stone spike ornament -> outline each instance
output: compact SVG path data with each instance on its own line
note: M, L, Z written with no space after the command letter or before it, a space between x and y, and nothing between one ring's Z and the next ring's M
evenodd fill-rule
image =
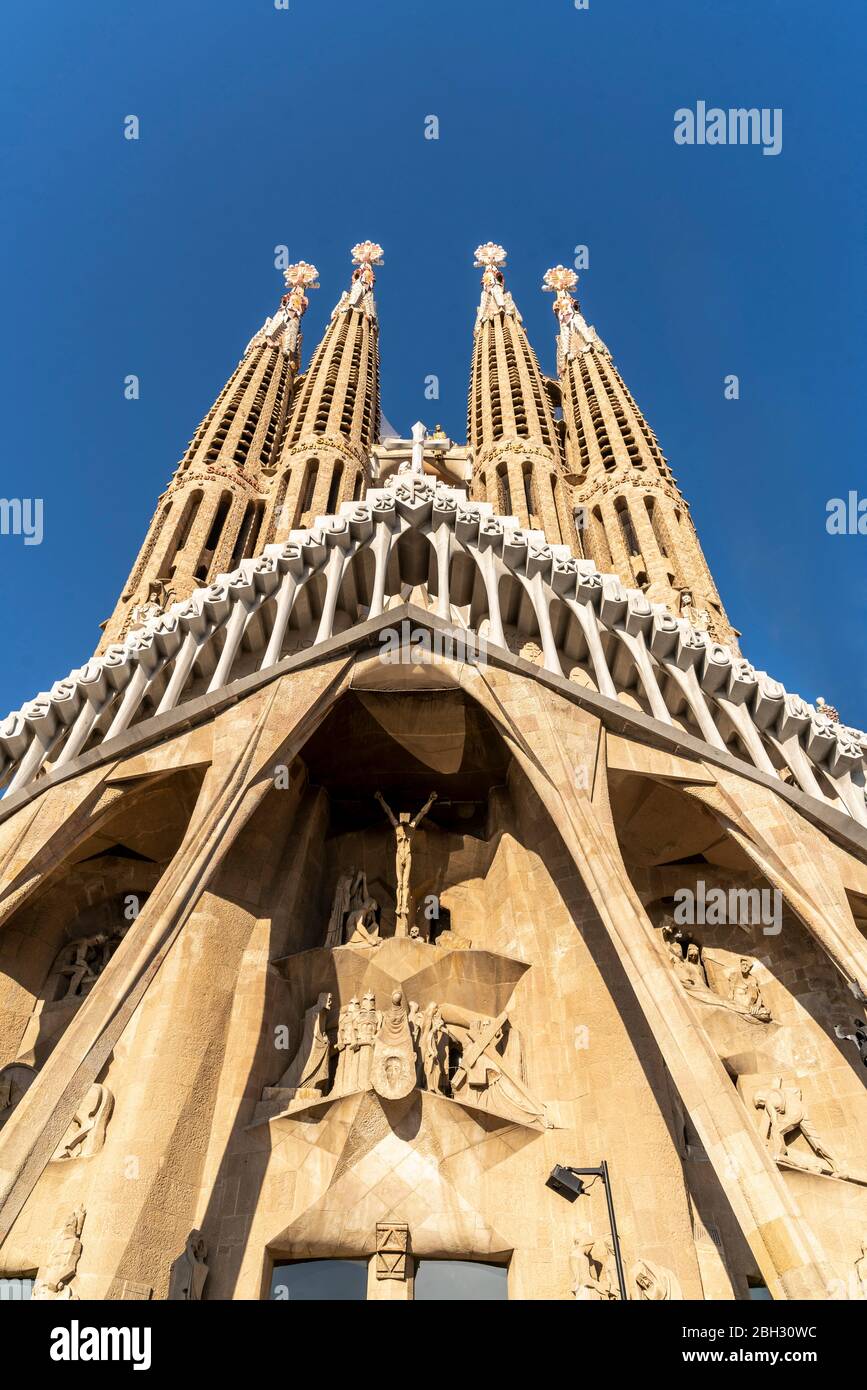
M475 268L482 268L487 271L494 268L502 270L505 266L507 258L507 251L500 245L490 241L477 247L474 253L475 258L474 263Z
M309 306L306 289L319 289L318 272L315 266L305 261L300 261L284 269L284 280L289 292L283 298L281 303L286 319L286 327L283 343L284 352L297 358L300 354L300 321Z
M368 240L357 244L351 250L352 263L358 268L361 277L366 285L372 286L375 280L374 268L384 264L384 255L383 248L377 243Z
M542 289L555 295L552 308L560 324L560 330L557 346L557 357L558 371L562 371L563 364L571 348L571 331L578 307L573 295L578 283L578 277L575 271L562 265L558 265L547 270L543 278Z
M553 309L562 323L570 323L577 308L577 303L572 294L578 283L578 274L573 270L560 264L547 270L543 278L542 289L555 295Z
M511 294L506 290L503 272L507 259L507 252L501 245L491 242L487 242L477 247L474 253L474 267L482 269L483 273L481 278L482 290L476 321L476 330L486 321L499 314L506 314L520 323L521 319Z
M354 245L351 251L351 257L354 267L351 289L343 293L333 312L332 318L353 309L360 310L368 319L376 321L376 310L373 292L376 278L374 268L383 264L383 248L377 243L367 240Z
M284 279L287 287L292 288L299 286L318 290L319 286L318 280L319 272L314 265L302 260L287 267L284 272Z
M319 288L318 269L313 265L304 261L300 261L284 269L284 280L289 292L282 301L286 313L300 319L310 304L304 291Z
M477 1297L463 1281L475 1261L514 1298L616 1301L625 1267L633 1300L746 1299L759 1282L776 1299L817 1300L867 1289L867 1107L859 1058L840 1052L867 997L867 735L793 694L739 653L682 498L653 434L574 298L575 271L555 265L543 277L560 325L557 380L544 374L503 281L504 248L477 247L483 300L473 343L467 445L416 422L409 437L381 436L374 276L383 248L365 241L353 247L353 277L302 374L296 335L317 270L302 260L286 270L286 296L218 396L163 496L98 653L0 722L0 1262L5 1272L39 1270L34 1298L258 1300L267 1286L306 1294L312 1260L341 1261L369 1299L413 1298L428 1259L450 1260L456 1297ZM584 1160L588 1132L610 1167L616 1223L596 1198L581 1197L571 1226L556 1165ZM140 1181L130 1182L121 1155L137 1154Z
M542 289L556 293L567 292L571 294L577 286L579 277L573 269L558 264L544 273Z

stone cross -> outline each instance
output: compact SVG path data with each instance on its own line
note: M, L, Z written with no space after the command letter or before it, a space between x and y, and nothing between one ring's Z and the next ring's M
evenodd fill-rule
M413 426L411 431L413 442L411 466L411 472L423 475L424 442L427 436L426 426L418 420Z

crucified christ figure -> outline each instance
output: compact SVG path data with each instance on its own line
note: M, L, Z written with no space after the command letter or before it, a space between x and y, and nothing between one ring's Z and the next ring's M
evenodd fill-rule
M409 889L411 862L411 845L414 832L431 807L437 796L436 792L432 792L426 803L414 818L407 812L401 812L397 818L384 799L378 790L374 795L384 810L395 832L396 840L396 916L395 937L405 937L409 933Z

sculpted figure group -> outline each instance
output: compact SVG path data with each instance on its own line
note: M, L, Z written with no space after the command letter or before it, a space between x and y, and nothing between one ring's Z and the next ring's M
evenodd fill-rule
M577 1301L615 1301L621 1299L613 1246L609 1238L589 1239L575 1238L571 1257L572 1295ZM681 1300L683 1296L679 1281L670 1269L640 1258L630 1269L627 1283L630 1298L637 1301L660 1301Z
M341 876L336 887L325 943L326 947L332 949L344 944L357 946L374 947L380 944L379 914L380 905L369 891L365 872L353 870ZM395 833L395 938L417 935L410 927L410 883L413 838L418 827L437 799L437 792L432 792L424 805L414 816L407 812L394 813L378 790L374 796L384 811Z
M722 993L711 984L700 945L693 942L684 943L679 933L664 924L663 936L673 969L683 988L699 1001L732 1011L753 1022L762 1023L772 1022L772 1016L766 1004L760 987L754 976L755 962L746 957L740 958L737 969L727 972L719 971L719 985L726 991Z
M527 1088L521 1040L505 1012L494 1018L478 1015L458 1005L430 1001L423 1009L394 989L387 1009L378 1010L374 993L368 990L360 1000L354 996L339 1009L336 1026L327 1025L333 1006L333 994L324 991L305 1015L300 1046L277 1086L263 1091L263 1100L283 1100L292 1108L329 1096L340 1096L371 1087L388 1099L398 1098L417 1088L460 1100L517 1122L546 1124L545 1110Z
M55 960L47 982L45 998L49 1002L84 998L109 962L131 926L131 922L125 922L112 933L98 933L74 939L62 948Z

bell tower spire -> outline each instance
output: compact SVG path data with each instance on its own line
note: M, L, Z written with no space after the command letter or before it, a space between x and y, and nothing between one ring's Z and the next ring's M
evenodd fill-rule
M141 549L113 613L104 626L100 652L173 602L184 598L219 572L228 572L260 544L267 489L283 439L300 360L301 320L308 304L306 290L319 287L316 266L302 260L284 271L287 290L275 312L249 341L242 358L192 438L156 508Z
M468 413L468 440L473 453L472 496L491 502L500 513L515 516L522 527L543 530L550 541L575 546L574 524L563 471L563 462L552 394L524 330L521 316L504 282L505 251L502 246L489 242L476 248L474 265L483 270L481 298L475 324Z
M580 537L582 552L602 570L612 570L628 585L643 589L651 601L662 602L737 651L737 632L730 623L705 558L686 503L653 432L615 366L609 350L583 316L574 293L578 278L573 269L558 264L545 273L542 288L554 295L553 309L557 320L557 367L561 390L567 466L574 483L574 502L581 508L585 524Z
M374 296L375 268L383 263L383 247L369 240L352 247L353 274L350 288L342 293L306 373L300 378L269 496L268 540L282 539L290 530L311 524L317 515L335 512L342 501L360 498L371 477L369 456L379 437L380 413L379 370L379 327Z

